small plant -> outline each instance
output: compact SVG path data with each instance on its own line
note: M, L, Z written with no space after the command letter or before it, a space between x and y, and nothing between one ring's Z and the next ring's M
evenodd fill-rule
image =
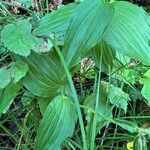
M21 100L21 105L26 111L25 115L21 113L24 116L22 128L19 132L20 137L15 149L55 150L64 149L79 149L83 150L108 149L112 149L116 146L119 150L119 142L115 143L116 134L124 133L123 137L131 137L125 141L120 143L125 150L124 142L134 141L133 148L137 150L139 140L144 139L141 143L142 145L140 150L148 150L148 144L150 133L149 127L144 127L140 122L136 120L137 109L139 102L146 104L148 112L147 119L149 119L150 93L150 31L150 18L148 13L140 7L124 1L90 0L85 0L82 2L79 1L65 5L49 13L48 0L45 8L45 4L40 1L41 9L36 8L36 12L32 11L34 4L29 1L25 1L25 6L17 6L17 3L14 4L15 7L23 9L29 13L31 17L19 17L19 15L13 16L5 6L10 4L6 2L0 2L0 7L3 12L2 22L6 19L1 31L1 61L2 63L0 71L0 115L9 113L9 109L11 110L12 102ZM112 141L107 143L107 134L111 134L111 129L113 127L113 136L110 135ZM138 112L137 119L142 118L147 118L140 112ZM30 142L25 137L29 133ZM9 20L5 18L9 16ZM3 63L6 59L7 63Z

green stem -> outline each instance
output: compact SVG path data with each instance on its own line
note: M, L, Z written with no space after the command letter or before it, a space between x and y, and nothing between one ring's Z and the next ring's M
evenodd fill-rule
M100 91L101 77L101 69L102 61L102 57L103 49L101 53L100 61L99 66L100 64L99 72L98 81L97 92L96 97L95 112L98 112L98 108L100 97ZM95 142L96 131L97 117L97 113L94 113L93 124L92 129L92 133L90 145L90 150L94 150L94 144L95 146L94 140Z
M79 120L79 122L81 130L82 137L83 143L83 149L86 150L87 150L86 134L85 132L84 125L82 117L82 115L79 102L75 88L73 83L71 73L70 75L69 69L68 69L65 61L61 52L61 51L56 43L50 38L50 39L54 45L55 48L58 54L58 57L59 55L61 61L64 68L64 70L68 79L69 84L71 89L73 98L75 103L76 108Z

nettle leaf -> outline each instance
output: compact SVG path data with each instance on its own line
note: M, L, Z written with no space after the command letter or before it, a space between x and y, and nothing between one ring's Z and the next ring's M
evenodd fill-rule
M3 67L1 68L0 69L0 88L2 89L6 87L9 83L11 80L10 74L9 73L7 69L7 67Z
M5 47L7 47L10 51L23 56L27 56L29 55L31 50L33 50L37 52L39 50L39 46L40 42L38 38L37 38L31 34L32 25L30 24L29 20L25 19L27 20L17 20L11 24L6 25L2 31L1 34L2 42L3 42Z
M54 94L62 85L66 84L66 77L64 73L63 72L63 68L57 54L54 51L46 54L31 53L27 58L22 58L28 65L29 66L29 70L28 73L25 78L23 84L24 82L24 86L32 93L40 97L48 97Z
M105 71L108 71L112 69L113 65L113 60L115 57L115 53L114 49L105 42L104 41L100 41L102 42L99 42L96 46L91 49L91 56L94 61L99 68L100 64L100 61L102 65L102 69ZM102 61L101 59L102 57Z
M11 81L13 81L13 83L16 83L25 76L28 70L28 65L25 63L21 61L18 61L10 63L8 67L5 66L0 69L0 88L2 88L2 89L6 87L10 82Z
M63 42L64 41L64 37L67 29L69 25L70 20L77 6L77 4L76 3L72 3L62 7L59 9L51 13L44 16L40 21L38 25L39 26L35 28L33 32L35 35L40 36L49 36L53 33L54 33L56 37L55 36L56 40Z
M60 149L63 142L69 137L73 134L74 129L76 121L76 111L73 103L68 97L60 96L56 96L48 106L45 111L40 125L37 134L37 136L35 140L35 145L34 149L37 150L45 149L50 150L56 150Z
M115 105L116 107L121 108L123 109L126 114L127 110L127 108L128 102L127 104L128 100L130 100L129 94L128 94L121 90L123 89L116 87L113 85L108 83L107 90L106 89L107 95L107 97L110 103Z
M115 12L113 19L110 25L107 29L104 36L103 37L104 41L105 41L110 44L113 48L124 55L126 55L133 58L141 61L146 64L150 65L150 47L149 43L150 39L150 27L149 16L142 8L127 2L119 1L117 2L113 2L112 5L114 6Z
M17 94L22 87L22 81L19 81L19 82L15 84L11 81L4 89L0 89L0 114L2 114L6 113L6 112L9 108Z
M113 7L102 0L93 0L91 3L91 0L85 0L78 6L73 15L66 33L64 46L63 50L63 54L66 62L69 67L73 66L77 63L86 55L88 50L95 46L101 39L104 32L110 23L114 13L113 8Z
M11 63L11 67L10 70L12 79L13 77L13 82L16 83L17 82L24 77L25 77L26 73L27 75L28 69L29 69L27 64L25 62L21 61L18 61Z

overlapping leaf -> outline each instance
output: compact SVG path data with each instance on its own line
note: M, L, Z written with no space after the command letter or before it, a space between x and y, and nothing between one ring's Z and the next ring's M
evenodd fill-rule
M31 53L27 58L23 58L23 60L27 63L29 67L29 71L24 80L24 86L32 93L38 96L43 97L48 97L50 96L63 85L66 83L65 74L63 73L61 63L58 57L55 52L51 52L47 54L45 54Z
M22 55L23 56L27 56L29 55L31 50L37 51L39 50L39 46L40 42L39 39L32 35L31 32L32 27L29 21L29 20L25 19L27 20L17 20L11 24L6 25L2 31L1 35L2 39L2 41L4 44L4 46L8 48L8 49L16 54Z
M150 18L148 14L141 8L135 5L131 4L127 2L123 2L119 1L121 2L116 2L112 3L115 9L115 13L111 23L107 30L106 31L103 39L113 47L114 49L123 54L141 61L149 65L150 63L150 47L149 43L150 39L150 26L149 20Z
M123 91L121 90L123 89L113 86L115 85L110 84L108 85L107 86L107 96L111 104L115 105L116 107L121 108L123 109L126 114L127 110L127 103L129 99L130 101L129 95L130 94L128 94Z
M98 107L98 111L97 113L99 114L97 116L96 135L100 129L109 122L108 119L111 118L112 118L112 113L110 103L107 103L106 86L106 85L102 83L101 86L100 97ZM93 126L94 112L93 112L90 110L95 108L96 99L96 95L92 94L91 95L87 97L84 103L84 105L88 108L90 109L85 109L86 117L87 121L87 125L86 127L88 143L90 144L90 141L93 129L92 131L92 128Z
M100 66L100 61L102 65L102 69L105 71L108 71L112 69L113 65L113 60L115 57L115 53L114 49L109 46L106 42L103 41L99 42L96 46L91 49L91 56L98 67Z
M35 141L35 145L34 149L37 150L45 149L50 150L57 150L61 148L61 145L66 139L67 138L73 134L74 128L76 121L76 110L75 110L73 102L68 98L63 96L57 96L57 97L53 99L53 100L48 106L44 113L43 118L39 127Z
M55 37L58 41L62 42L64 41L64 37L67 29L68 28L71 17L72 16L75 9L76 9L77 5L76 3L74 3L64 6L61 8L51 13L44 16L40 21L38 25L39 26L35 28L33 32L35 35L42 36L49 36L53 33L54 33L56 37Z
M110 23L112 19L114 12L112 7L102 0L93 0L91 3L91 0L85 0L78 6L73 15L68 29L66 34L63 52L66 62L69 67L73 66L77 63L84 57L88 50L95 46L101 39L104 32Z

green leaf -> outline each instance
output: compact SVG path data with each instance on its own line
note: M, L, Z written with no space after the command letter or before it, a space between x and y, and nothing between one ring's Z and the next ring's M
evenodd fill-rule
M2 114L6 113L6 112L9 108L17 94L22 87L22 81L19 82L15 84L12 82L9 83L4 89L0 89L0 114L4 113Z
M76 3L72 3L62 7L59 9L51 13L44 16L40 21L38 25L39 26L35 28L33 32L35 35L40 36L49 36L53 33L54 33L56 37L55 38L59 41L63 42L64 41L64 37L67 29L69 25L70 20L77 6L77 4Z
M11 80L10 75L6 67L2 67L1 69L0 67L0 88L2 88L2 89L6 87L9 83Z
M39 96L40 97L49 97L55 93L62 85L66 84L66 77L64 73L63 72L60 60L58 57L58 56L54 51L46 54L31 53L27 58L21 57L23 58L17 58L19 56L15 56L18 61L18 59L24 60L28 65L29 66L29 70L24 80L24 85L27 89L29 91L35 95Z
M107 3L102 0L93 0L91 4L91 0L85 0L78 6L74 13L69 26L66 33L64 46L63 50L63 54L67 64L70 67L74 66L77 63L86 55L88 50L95 46L102 38L102 36L104 32L110 23L114 13L113 8L112 6Z
M113 66L113 60L115 57L115 53L114 49L109 46L106 42L102 41L100 42L96 45L96 46L91 49L91 56L95 63L96 63L97 67L101 66L100 65L100 60L102 57L102 68L104 71L108 71L109 73L109 69L111 70Z
M114 119L113 122L114 123L120 126L126 130L132 133L133 133L137 132L138 126L135 122L131 122L126 120L116 119Z
M116 107L121 108L123 109L126 114L127 111L127 101L130 100L129 94L128 94L123 91L121 90L123 89L113 86L115 85L109 84L107 87L107 96L109 100L110 103L115 105Z
M57 150L61 148L61 144L69 137L73 134L74 129L76 121L76 111L73 103L69 98L62 96L58 96L53 99L53 100L48 106L44 113L41 123L38 130L36 139L35 140L35 145L34 149L37 150L45 149L50 150Z
M40 98L38 98L38 102L41 114L43 115L47 107L52 100L53 98L52 99L53 95L52 97Z
M27 20L17 20L11 24L6 25L2 31L1 35L2 41L3 42L5 47L7 47L10 51L23 56L27 56L29 55L31 50L37 51L39 48L40 41L36 37L31 34L31 31L32 27L29 21L29 20L25 19Z
M150 105L150 69L142 76L144 77L140 79L140 83L144 84L144 85L141 91L142 96L145 98L148 105L149 107Z
M12 82L15 83L17 82L25 76L28 70L28 65L25 63L21 61L16 61L18 62L13 62L8 65L7 68L5 66L0 69L0 88L2 88L2 89L6 87L10 82L10 81L14 81Z
M101 86L100 97L98 106L98 110L97 114L98 113L96 129L96 135L99 132L102 127L108 123L109 123L109 119L113 118L112 117L112 114L111 107L109 103L107 103L106 86L106 85L102 83ZM96 95L92 94L86 98L84 102L84 105L86 109L85 110L85 111L87 122L86 130L87 132L88 143L90 143L90 141L93 129L92 131L92 128L93 126L94 112L91 111L94 110L96 101Z
M28 70L29 69L27 64L25 62L21 61L19 61L11 63L11 68L10 69L11 75L13 79L13 82L16 83L17 82L27 74Z
M23 105L25 106L29 106L35 97L32 93L26 90L23 95L21 100Z
M115 10L115 13L112 21L110 25L105 32L103 39L106 43L110 44L113 48L124 55L126 55L133 58L141 61L149 65L150 63L150 47L149 43L150 39L150 27L149 16L142 8L127 2L119 1L117 2L110 3L114 6Z

